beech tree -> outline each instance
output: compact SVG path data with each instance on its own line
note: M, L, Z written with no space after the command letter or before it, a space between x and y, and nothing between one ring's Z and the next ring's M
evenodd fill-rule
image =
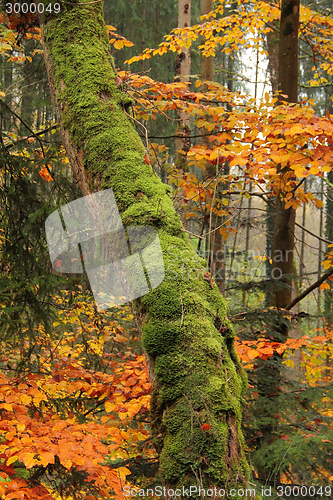
M294 207L290 207L286 208L286 203L281 197L279 193L275 200L274 235L273 239L272 260L272 272L273 284L270 305L281 308L287 307L291 303L292 281L292 276L294 272L294 245L295 219L296 211ZM291 103L297 103L298 77L298 39L299 19L300 1L283 0L281 7L280 29L279 40L279 54L278 87L283 96L279 97L281 104L286 100ZM288 174L288 172L282 172L281 164L276 172ZM289 178L295 177L293 172L289 169Z
M134 123L128 111L130 100L122 90L121 78L117 76L110 50L100 2L74 1L62 4L58 15L45 15L41 22L44 55L53 102L61 130L62 137L75 177L83 196L112 187L124 225L151 226L158 231L164 258L165 278L161 285L135 302L134 306L148 363L152 386L151 421L154 443L159 455L162 480L166 487L198 486L230 488L238 483L245 486L248 471L243 448L244 444L241 429L241 399L246 387L246 377L242 369L234 347L234 332L226 316L226 305L214 281L206 271L206 264L194 251L173 207L168 188L154 175L148 155L135 129Z

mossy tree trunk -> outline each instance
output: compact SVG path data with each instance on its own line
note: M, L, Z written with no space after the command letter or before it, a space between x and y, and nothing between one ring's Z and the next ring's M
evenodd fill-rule
M61 4L61 13L42 20L43 47L53 101L61 129L62 136L72 168L83 195L109 188L113 190L124 225L153 226L158 232L162 248L166 275L164 281L154 290L136 301L135 308L142 321L142 340L147 356L152 383L151 422L155 445L159 454L161 474L164 484L169 487L195 486L229 488L238 483L242 484L246 481L247 467L244 455L241 428L241 399L246 386L246 378L242 370L234 348L234 333L226 317L225 303L216 285L204 277L205 263L194 251L174 209L168 189L154 174L151 167L144 162L145 149L123 105L127 97L116 84L109 42L105 28L101 4L74 0ZM193 493L192 498L201 496Z

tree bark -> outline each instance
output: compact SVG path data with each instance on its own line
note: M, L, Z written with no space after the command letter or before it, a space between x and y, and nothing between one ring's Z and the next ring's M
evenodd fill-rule
M176 165L182 168L186 167L186 154L189 150L191 146L190 132L190 121L188 113L181 112L178 117L179 123L177 130L175 143L176 151ZM181 53L177 55L175 73L175 81L184 82L190 82L191 64L191 51L190 47L183 47ZM178 28L186 28L191 26L191 0L178 0ZM185 154L180 154L179 150L183 150ZM181 133L184 137L178 137Z
M273 247L272 264L272 292L270 305L280 308L284 308L291 302L295 230L295 209L291 207L286 208L285 203L279 194L276 198L275 207ZM298 77L298 37L300 0L282 0L281 9L280 28L279 51L279 73L278 80L281 93L280 102L286 100L291 103L297 103ZM278 166L277 171L281 174L286 173L281 171L281 167Z
M291 103L296 103L298 94L298 40L299 20L300 0L282 0L281 8L280 27L279 52L279 62L278 87L282 94L287 95L287 98L281 98L282 101L286 100Z
M209 213L205 214L205 225L206 231L210 230L210 235L206 239L206 255L208 263L208 267L212 275L215 279L219 287L222 288L225 280L225 275L224 242L223 237L219 230L213 230L221 225L221 217L212 211L211 216ZM207 57L201 54L200 65L200 69L201 79L205 81L214 81L214 56ZM203 180L205 181L216 176L218 172L222 170L223 165L217 165L207 162L203 174ZM214 10L214 0L200 0L200 14L204 15ZM215 211L218 206L221 195L222 187L219 182L215 187L214 205ZM205 128L202 128L202 136L199 143L211 148L211 144L208 138L209 131ZM207 85L203 84L201 90L204 93L207 89ZM213 205L213 199L207 201Z
M165 279L158 287L135 302L136 313L142 324L142 340L146 353L152 382L151 421L154 443L160 458L160 467L164 485L171 488L193 486L230 488L238 482L245 483L248 470L244 455L241 427L241 398L246 386L246 379L234 348L234 333L227 319L225 302L216 285L205 276L205 263L196 254L187 235L183 232L179 217L174 210L168 189L154 174L151 167L144 162L145 149L123 104L128 96L116 84L114 68L100 2L78 3L74 0L70 3L62 3L60 13L53 17L46 17L42 25L43 48L52 96L63 139L72 168L84 196L105 189L112 188L124 225L153 226L158 232L164 259ZM191 498L200 498L197 492Z
M278 52L279 44L279 37L277 32L276 34L276 27L274 23L269 23L269 25L272 29L272 31L267 32L266 37L267 48L268 58L268 66L270 77L271 84L272 88L272 93L274 94L279 90L278 83L279 54Z
M181 174L189 170L187 163L187 154L191 147L191 140L190 119L189 114L183 111L176 111L176 117L178 121L175 142L175 165ZM184 82L190 82L191 61L190 48L183 47L181 53L177 55L175 69L175 81ZM191 26L191 0L178 0L178 28L182 29ZM181 214L184 225L186 229L189 229L188 225L189 221L185 219L185 215L189 208L183 194L181 192L177 201L176 199L177 212Z
M190 130L190 121L189 116L186 112L181 112L176 114L179 121L177 128L175 143L176 155L176 166L186 171L186 155L191 147ZM181 53L177 55L175 71L175 81L186 82L190 81L191 61L190 48L183 47ZM191 26L191 0L178 0L178 28L185 28ZM185 153L180 153L181 149ZM184 137L179 137L181 135Z
M265 485L270 480L277 484L280 480L282 471L281 466L274 458L274 447L278 432L276 419L274 419L277 398L280 394L283 378L282 355L274 353L273 357L265 361L259 360L256 366L259 374L258 381L258 407L262 409L260 417L263 423L260 427L260 438L258 446L253 458L257 471L259 480ZM291 207L286 208L282 193L278 193L275 200L274 231L272 248L271 285L270 305L279 308L285 308L292 302L292 295L293 275L295 274L294 259L295 225L295 209ZM278 75L279 89L284 96L280 96L280 101L297 102L298 49L299 1L282 0L280 23L279 54L279 71ZM275 324L273 334L276 341L285 341L288 335L288 324L281 314ZM288 168L282 170L279 164L276 171L282 176L289 174Z

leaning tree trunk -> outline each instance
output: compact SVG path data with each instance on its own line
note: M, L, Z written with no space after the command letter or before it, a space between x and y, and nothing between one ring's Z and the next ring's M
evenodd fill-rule
M168 189L155 175L151 167L144 162L145 150L125 107L129 97L116 85L116 77L100 2L61 3L61 12L53 17L46 17L42 25L43 47L52 96L63 139L72 168L84 196L105 189L112 188L124 226L151 226L158 231L164 259L165 279L160 285L135 303L137 313L142 320L142 340L147 356L152 385L151 420L154 442L160 458L160 466L164 484L169 487L229 487L246 480L247 472L241 429L241 399L247 383L234 348L234 333L226 317L226 305L216 285L205 276L205 263L194 251L174 209ZM192 498L201 496L193 493Z

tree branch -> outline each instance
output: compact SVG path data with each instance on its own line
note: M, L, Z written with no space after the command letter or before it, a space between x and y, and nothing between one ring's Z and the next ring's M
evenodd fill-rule
M291 303L284 309L289 310L293 307L310 293L315 289L318 287L332 275L333 275L333 267L330 267L332 268L319 278L321 279L319 279L309 287L303 292L293 299Z

